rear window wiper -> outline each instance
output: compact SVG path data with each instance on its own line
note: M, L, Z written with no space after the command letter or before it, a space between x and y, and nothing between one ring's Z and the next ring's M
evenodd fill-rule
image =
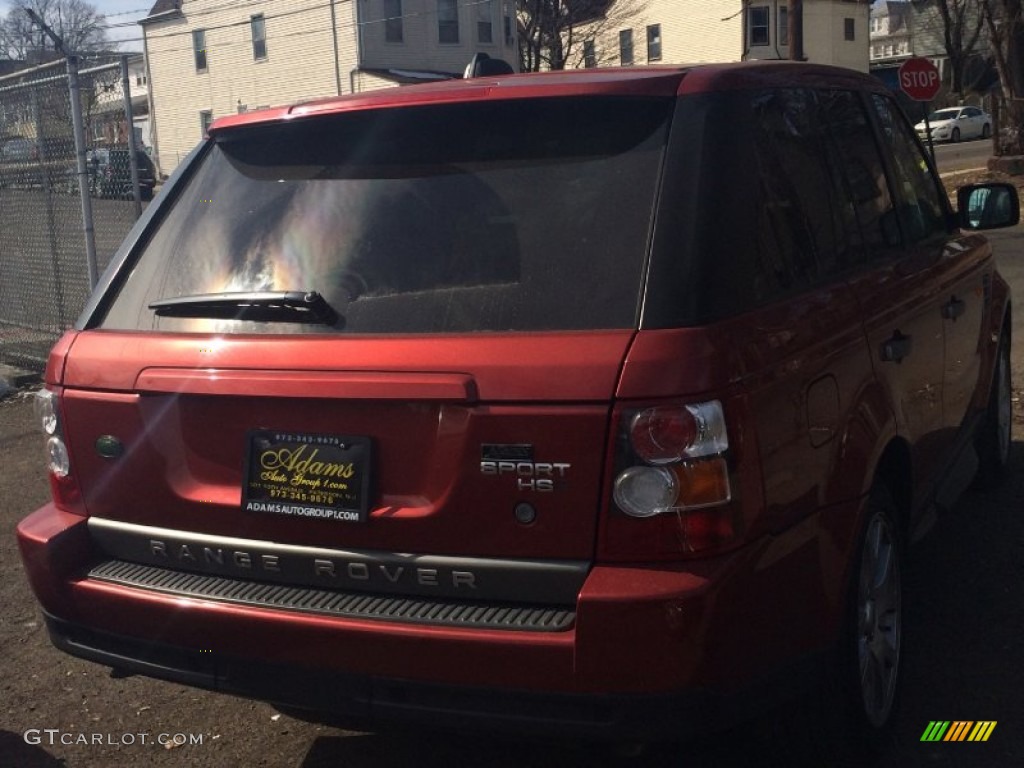
M333 326L343 323L343 319L319 293L298 291L253 291L190 295L155 301L147 305L158 316L189 318L227 319L263 322L287 322Z

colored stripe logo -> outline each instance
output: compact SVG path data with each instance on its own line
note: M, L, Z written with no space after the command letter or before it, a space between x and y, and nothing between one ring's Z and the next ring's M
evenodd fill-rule
M923 742L936 742L940 741L953 742L971 741L976 742L988 741L997 724L997 721L930 721L920 739Z

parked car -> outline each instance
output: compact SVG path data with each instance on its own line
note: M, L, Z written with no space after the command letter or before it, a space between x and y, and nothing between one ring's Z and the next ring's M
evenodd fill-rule
M133 198L129 148L114 148L98 148L87 152L87 164L91 194L103 198ZM156 182L155 168L149 156L143 150L136 150L140 195L142 200L151 200Z
M963 139L981 138L986 139L991 136L991 116L978 108L968 106L966 107L954 107L938 110L931 113L928 118L933 140L957 142ZM927 140L926 122L922 120L915 125L915 130L923 140Z
M878 80L845 69L777 62L510 75L402 88L220 119L126 241L77 324L52 350L38 401L54 498L17 527L25 567L57 648L114 668L270 701L293 714L366 728L395 721L621 739L684 737L757 713L779 697L847 706L850 741L874 744L892 720L904 660L902 571L907 544L973 481L995 482L1006 464L1010 437L1010 293L978 228L1014 225L1020 216L1015 188L1000 183L964 187L956 214L910 124ZM838 739L834 727L800 732Z
M0 144L0 161L7 162L24 162L39 159L39 147L35 141L24 137L13 137L5 140Z
M43 143L24 137L16 136L0 140L0 187L31 188L58 188L63 186L66 162L62 153L66 140L59 138L48 139Z

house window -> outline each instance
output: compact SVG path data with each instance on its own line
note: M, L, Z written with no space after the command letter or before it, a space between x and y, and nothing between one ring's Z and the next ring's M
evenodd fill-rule
M594 68L597 66L596 57L595 41L593 39L584 41L584 46L583 50L584 56L584 68Z
M201 129L201 134L204 138L207 136L208 130L213 118L212 110L201 110L199 113Z
M484 0L476 4L477 22L477 38L479 43L484 44L489 44L493 43L493 24L492 26L493 13L491 0Z
M143 86L147 84L146 74L142 73L136 75L136 86Z
M749 33L750 45L755 46L769 45L769 10L768 6L756 6L749 9Z
M779 46L789 46L789 23L788 6L780 6L778 10L778 21L777 38Z
M647 25L647 57L649 62L660 61L662 57L661 33L660 24Z
M512 46L514 42L512 21L512 17L509 15L504 15L504 37L506 46Z
M855 41L855 20L852 18L844 18L844 39L847 41Z
M385 41L391 43L402 43L404 39L403 24L403 18L402 0L384 0L385 30Z
M634 63L633 52L633 35L631 29L619 31L620 64L624 66L632 65Z
M207 69L207 57L205 35L205 30L200 29L192 32L193 47L196 72L205 72Z
M437 0L438 16L438 38L440 43L459 43L459 33L458 10L457 0Z
M251 29L253 52L253 56L254 60L262 60L266 58L267 54L265 28L265 22L263 14L259 14L251 17L250 23Z

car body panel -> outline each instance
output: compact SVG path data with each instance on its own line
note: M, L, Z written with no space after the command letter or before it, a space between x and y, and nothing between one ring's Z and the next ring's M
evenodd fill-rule
M429 346L416 339L353 340L281 338L272 352L264 340L177 336L153 338L92 330L78 336L64 376L66 423L88 513L113 520L157 525L167 509L175 509L175 524L186 530L301 543L305 541L408 552L582 558L591 557L603 456L584 449L605 442L609 399L631 332L435 339ZM370 511L370 525L349 525L242 512L240 491L247 431L258 428L317 434L365 435L373 439L374 481L379 501ZM530 465L489 477L480 470L482 444L531 445ZM93 443L107 433L130 448L113 462L98 454ZM517 524L512 512L518 500L535 503L539 516L532 528ZM549 492L525 490L535 467L555 484ZM339 371L323 367L325 358L346 361ZM215 435L203 436L214 422L220 425ZM274 359L274 369L253 368Z

